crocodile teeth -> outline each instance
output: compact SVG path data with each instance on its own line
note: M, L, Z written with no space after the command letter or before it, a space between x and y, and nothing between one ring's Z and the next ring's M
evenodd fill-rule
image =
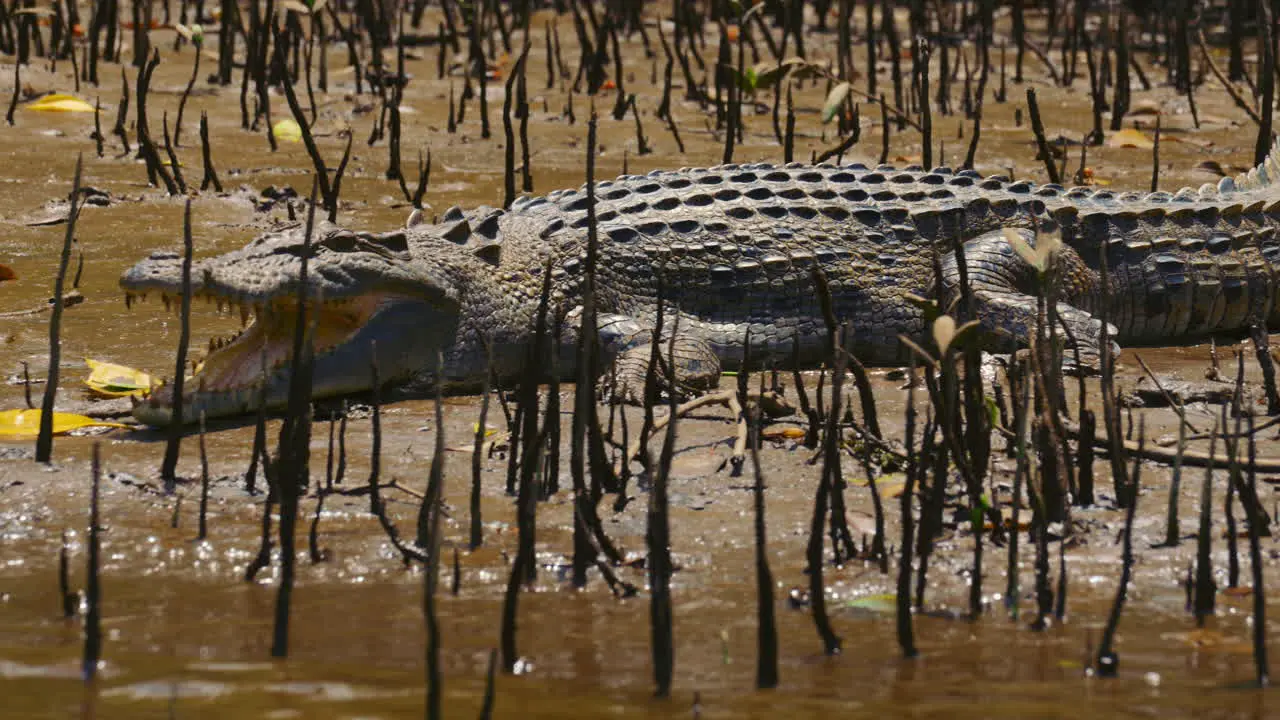
M243 328L247 326L250 315L250 311L248 307L242 304L239 307L239 311L241 326Z
M133 293L125 293L125 304L127 310L131 310L135 299Z

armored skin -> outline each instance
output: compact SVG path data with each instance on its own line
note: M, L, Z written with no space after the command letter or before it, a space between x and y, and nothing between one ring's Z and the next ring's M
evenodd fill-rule
M1034 324L1039 276L1013 249L1001 231L1013 228L1034 246L1037 233L1060 232L1064 244L1057 258L1060 312L1086 355L1095 354L1104 305L1116 340L1124 344L1174 344L1280 321L1275 275L1280 266L1280 191L1271 182L1280 175L1275 149L1266 163L1245 175L1177 193L1118 193L1089 187L1069 189L945 169L748 164L624 176L595 186L599 244L597 281L601 339L608 358L649 357L660 284L667 300L665 333L678 314L676 383L712 383L721 370L739 366L749 330L753 366L815 366L826 360L827 333L814 284L815 267L827 277L837 319L850 330L846 345L866 364L891 365L907 361L902 334L923 343L928 334L916 295L947 306L959 292L955 245L960 242L979 321L993 347L1025 343ZM564 377L574 377L572 345L581 311L587 236L587 194L582 188L518 199L510 209L449 210L435 225L411 219L409 226L384 233L357 232L321 223L314 229L308 290L317 308L314 394L317 398L369 390L372 352L386 383L477 384L490 367L500 376L518 375L528 361L544 271L551 271L551 308L565 320L557 366ZM285 405L304 229L300 223L264 234L240 250L196 262L192 275L192 294L240 311L249 328L230 341L219 341L187 388L185 419L231 415ZM120 284L128 297L157 293L172 301L181 294L180 258L173 252L157 252L125 272ZM137 419L152 424L169 423L171 399L163 386L135 408ZM443 353L443 373L436 377L436 352ZM1110 283L1101 282L1104 257Z

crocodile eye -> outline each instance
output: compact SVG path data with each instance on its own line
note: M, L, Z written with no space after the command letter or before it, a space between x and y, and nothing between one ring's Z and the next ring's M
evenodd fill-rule
M349 232L340 231L327 236L315 243L317 245L336 252L351 252L357 249L357 239L355 235ZM302 245L300 243L295 246L291 245L283 249L287 253L296 255L300 254Z
M392 232L388 233L372 235L367 237L366 239L391 251L401 253L408 251L408 247L407 236L402 232Z

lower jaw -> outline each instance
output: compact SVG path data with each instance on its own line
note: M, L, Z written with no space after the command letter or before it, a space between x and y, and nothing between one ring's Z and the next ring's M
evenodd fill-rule
M259 387L248 387L222 392L198 392L184 395L179 423L188 425L198 423L202 418L206 420L252 413L259 409L263 396ZM156 426L167 426L173 424L174 410L172 403L154 397L140 400L134 407L132 413L135 419L147 425ZM272 409L276 394L268 391L265 404L267 409Z

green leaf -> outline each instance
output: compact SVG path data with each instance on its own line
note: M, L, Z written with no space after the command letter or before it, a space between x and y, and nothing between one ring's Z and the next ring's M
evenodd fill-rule
M993 396L984 395L984 400L987 410L989 421L989 426L993 428L999 426L999 408Z
M759 90L771 88L775 84L790 71L791 66L783 65L758 65L750 70L756 78L753 85L753 89Z
M736 68L729 68L739 89L744 93L754 94L756 92L759 78L754 68L747 68L740 74Z
M829 123L839 112L845 101L848 96L851 86L849 82L845 81L837 84L833 86L826 99L822 112L821 119L824 124Z
M896 596L893 592L860 596L849 600L844 604L847 608L874 614L891 614L897 611Z

